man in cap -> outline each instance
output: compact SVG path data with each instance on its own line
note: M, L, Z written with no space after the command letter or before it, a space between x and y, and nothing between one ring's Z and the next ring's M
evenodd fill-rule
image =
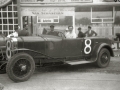
M85 35L88 37L97 36L97 33L91 29L91 26L88 26L88 31L85 32Z
M48 35L51 35L58 36L58 33L54 31L54 25L51 25L50 28L50 32L48 32Z
M81 27L78 28L79 33L78 34L78 38L86 37L85 36L85 34L81 31Z

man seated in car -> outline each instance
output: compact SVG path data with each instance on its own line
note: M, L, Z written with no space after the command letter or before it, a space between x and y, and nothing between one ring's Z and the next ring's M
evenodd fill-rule
M50 29L51 31L46 34L51 35L58 36L58 33L54 31L54 26L52 25L51 24Z
M73 26L68 26L68 32L65 33L66 38L76 38L78 36L76 34L73 30ZM66 28L66 30L67 30L67 29Z

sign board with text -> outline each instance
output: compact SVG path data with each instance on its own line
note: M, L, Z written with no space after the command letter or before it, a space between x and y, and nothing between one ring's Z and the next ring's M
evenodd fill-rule
M56 19L56 17L54 18L46 17L48 18L43 18L38 16L37 19L37 23L59 23L59 18L58 15Z
M66 7L48 7L50 8L46 7L40 7L42 8L36 7L21 7L21 16L71 16L75 15L75 8L73 7L68 7L70 8Z
M21 3L72 3L76 2L83 3L90 3L94 0L21 0Z

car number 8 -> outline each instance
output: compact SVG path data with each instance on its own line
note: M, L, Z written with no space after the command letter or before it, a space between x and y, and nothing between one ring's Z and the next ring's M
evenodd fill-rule
M85 54L89 54L91 51L91 40L90 39L86 39L85 41L85 45L84 52Z

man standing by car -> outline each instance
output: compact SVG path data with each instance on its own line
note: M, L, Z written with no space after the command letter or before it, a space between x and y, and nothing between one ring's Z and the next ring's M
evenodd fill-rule
M75 32L73 30L73 26L68 26L68 31L69 32L65 33L66 38L76 38L77 36Z
M95 31L91 30L91 26L88 26L88 31L85 32L86 37L98 36L97 35L97 33Z
M81 31L81 27L78 28L79 33L78 34L78 38L86 37L85 36L85 34Z
M50 28L51 31L46 34L51 35L58 36L58 33L54 31L54 25L51 25Z

